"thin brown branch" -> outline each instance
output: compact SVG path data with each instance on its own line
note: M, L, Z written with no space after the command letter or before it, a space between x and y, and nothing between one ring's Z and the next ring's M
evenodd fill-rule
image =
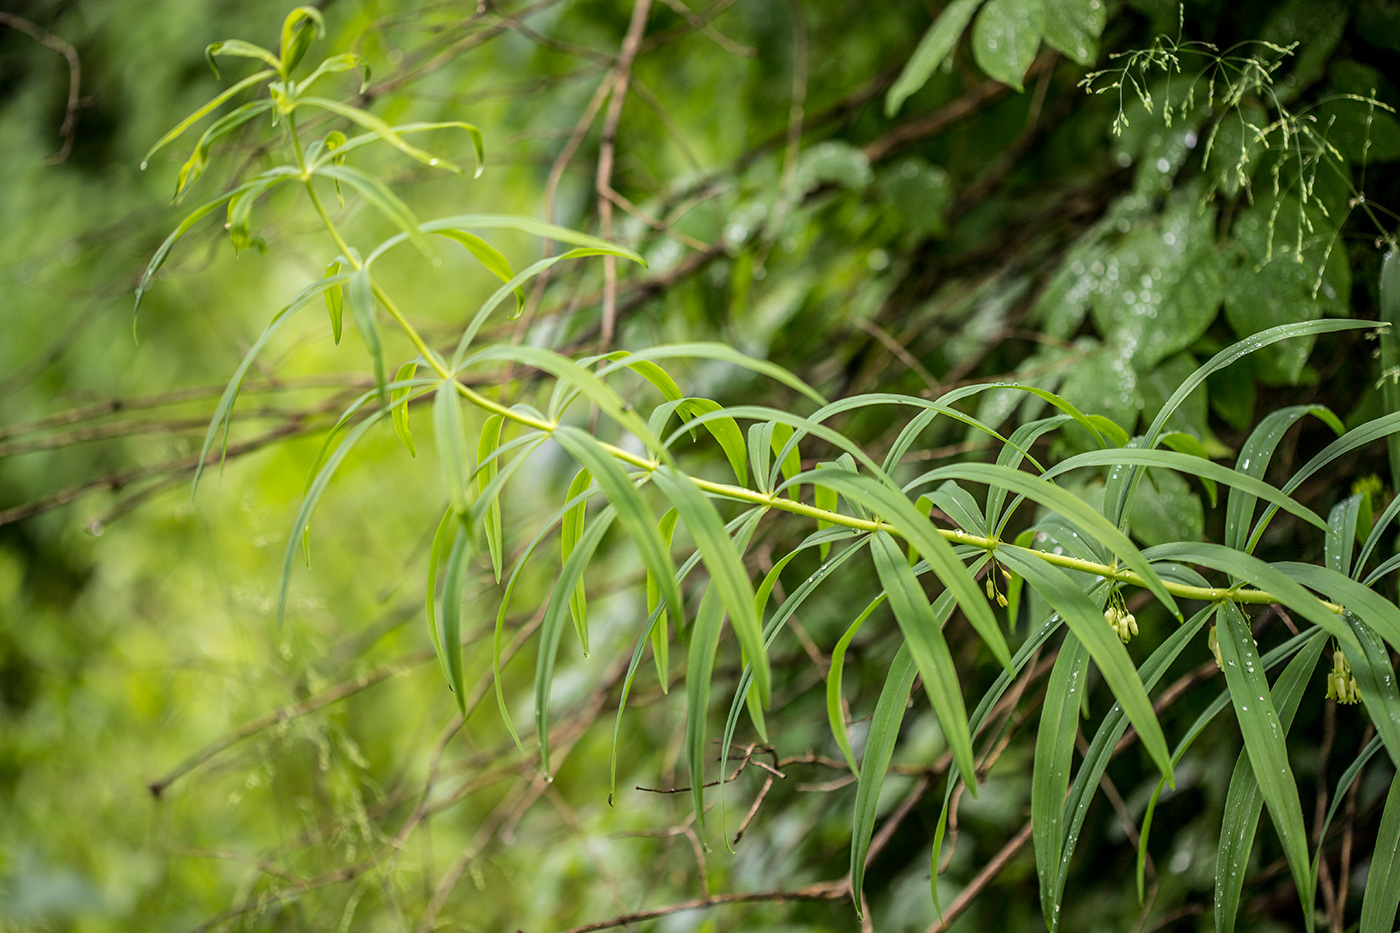
M958 895L943 914L941 918L927 929L926 933L942 933L952 924L1024 847L1032 836L1032 823L1028 821L1020 831L990 860Z
M590 933L594 931L617 928L690 910L703 910L730 904L763 902L782 903L796 901L827 901L844 899L848 894L848 884L843 880L818 883L791 890L775 890L756 892L737 892L710 896L619 916L571 928L563 933Z
M63 140L60 150L44 160L49 164L63 163L70 156L74 143L79 113L83 103L80 97L81 71L81 61L76 49L69 43L43 29L33 22L11 13L0 12L0 23L29 36L65 58L69 71L69 85L64 119L59 130Z

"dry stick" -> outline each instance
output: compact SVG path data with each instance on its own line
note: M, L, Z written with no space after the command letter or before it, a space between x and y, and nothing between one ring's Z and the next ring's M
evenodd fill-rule
M0 527L29 518L49 510L72 502L93 491L119 489L134 482L171 473L192 472L199 462L198 453L187 457L175 458L152 466L114 472L103 477L61 490L44 498L0 511ZM312 433L317 428L309 426L302 421L297 421L267 432L240 444L229 446L225 458L234 458L280 440ZM207 466L217 465L221 451L212 450L205 461Z
M1322 852L1321 843L1323 826L1328 800L1327 769L1335 736L1336 722L1336 701L1327 698L1324 702L1324 734L1318 755L1317 794L1314 818L1313 845L1318 852ZM1319 857L1319 883L1322 890L1325 915L1332 916L1336 899L1336 893L1327 859L1324 855Z
M847 882L843 881L821 882L790 890L774 890L758 892L741 892L715 895L628 914L571 928L563 933L587 933L629 925L685 911L703 909L729 904L764 902L782 903L794 901L823 901L844 899L848 892Z
M79 111L83 104L79 94L81 75L81 63L76 49L70 44L45 30L28 20L10 13L0 12L0 23L24 33L64 57L68 63L70 80L64 120L60 128L63 141L61 150L45 159L47 164L57 164L67 160L73 148Z
M943 914L942 918L927 929L926 933L942 933L980 895L982 891L1006 866L1020 851L1030 839L1032 834L1032 823L1028 821L1020 831L996 854L958 895Z
M756 49L738 43L719 32L706 18L694 12L680 0L663 0L664 4L687 20L692 27L726 51L741 57L751 58L757 55Z
M632 15L615 67L611 95L602 130L599 159L596 172L597 204L602 239L612 239L612 200L606 195L613 190L611 182L614 164L616 135L622 112L628 93L633 62L637 54L653 0L635 0ZM614 331L616 312L616 257L607 254L604 258L604 290L602 316L601 348L604 353L610 348Z

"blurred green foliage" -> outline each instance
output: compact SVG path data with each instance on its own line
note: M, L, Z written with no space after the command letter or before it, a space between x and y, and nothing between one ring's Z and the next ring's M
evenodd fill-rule
M442 498L434 455L410 459L387 422L369 436L317 512L311 567L297 567L285 625L274 623L281 557L312 459L339 410L374 383L357 339L335 346L317 311L288 326L249 376L223 467L190 499L186 484L218 392L268 318L332 259L313 217L285 193L258 205L250 230L267 248L234 251L211 221L186 238L146 298L132 340L131 295L141 269L181 214L167 205L193 136L138 166L164 131L252 67L227 60L217 80L200 49L233 36L275 47L285 5L28 0L0 18L0 306L6 309L0 349L0 929L553 930L717 894L803 890L805 894L667 914L654 929L846 930L858 926L850 902L816 886L845 874L854 788L827 727L823 685L832 647L878 589L868 567L846 564L773 648L772 752L742 724L722 821L710 818L707 852L694 834L688 795L633 790L684 786L680 699L641 677L620 728L616 806L607 801L612 712L644 597L644 566L620 534L609 534L587 584L591 659L566 646L555 682L554 780L546 783L491 710L489 641L500 592L483 560L467 583L467 694L478 704L462 725L424 632L421 589ZM619 268L614 346L714 339L788 367L830 397L1010 379L1042 386L1134 433L1149 424L1178 384L1217 349L1267 327L1333 315L1378 319L1382 255L1399 203L1400 8L1391 0L1113 4L958 0L932 15L924 4L773 0L690 8L679 0L650 6L616 135L611 236L645 255L648 269ZM425 218L468 211L520 213L599 233L603 96L634 8L611 0L413 3L324 3L329 34L317 50L363 54L374 79L360 96L356 72L321 88L395 122L465 120L482 127L489 161L481 179L435 173L387 149L356 156ZM1132 884L1135 832L1159 776L1136 744L1111 764L1068 876L1062 923L1074 928L1210 929L1217 833L1241 739L1217 723L1197 742L1155 810L1145 905ZM1274 346L1217 375L1168 422L1218 458L1231 459L1263 415L1291 404L1325 404L1350 426L1388 411L1371 342L1353 331ZM898 815L866 873L875 930L926 930L938 921L927 880L946 743L933 715L913 704L877 809ZM963 799L938 886L946 910L1023 826L1029 805L1038 681L992 735L993 762L977 799ZM603 264L561 264L516 323L495 324L486 338L584 352L598 347ZM461 252L430 271L406 251L378 268L426 336L442 345L498 283ZM1312 685L1289 737L1307 821L1371 734L1359 708L1327 705ZM1390 774L1378 755L1339 816L1320 907L1353 924ZM1222 521L1196 484L1153 470L1128 521L1139 543L1222 538ZM1030 846L1013 853L950 929L1040 930ZM1239 928L1294 929L1298 901L1270 825L1252 851ZM572 467L546 447L503 503L509 555L563 502ZM843 681L857 749L898 643L888 614L852 640ZM189 203L284 156L258 120L231 136ZM1203 644L1194 645L1166 675L1195 678L1160 715L1169 737L1181 734L1222 687ZM1382 450L1367 447L1297 493L1320 514L1387 469ZM687 390L731 404L792 401L735 369L696 363L684 371ZM528 632L559 571L550 548L522 576L507 633ZM948 631L968 699L980 697L1000 668L959 620ZM971 410L994 427L1044 415L1036 397L987 391ZM525 640L504 679L514 721L530 722L534 642ZM1278 450L1271 479L1286 476L1334 435L1309 419ZM910 455L915 464L983 454L976 436L944 428ZM1322 547L1277 521L1259 549L1267 559L1315 560ZM853 413L841 429L872 450L887 450L900 426L882 414ZM811 529L765 524L752 550L760 573ZM723 481L724 452L702 435L686 463ZM391 228L347 198L346 228L376 239ZM740 672L737 648L723 647L714 692L727 701ZM65 142L69 45L81 64L76 123ZM540 254L536 239L492 236L519 269ZM1163 611L1137 608L1145 645L1173 630ZM950 39L919 43L938 16L962 18ZM1288 637L1277 613L1257 635L1265 651ZM1113 702L1095 679L1083 701L1094 719ZM445 131L430 138L467 165L468 144ZM790 589L821 563L803 555L785 579ZM1087 449L1088 432L1056 442L1055 457ZM528 400L538 387L515 377L501 389ZM408 358L408 342L386 331L387 356Z

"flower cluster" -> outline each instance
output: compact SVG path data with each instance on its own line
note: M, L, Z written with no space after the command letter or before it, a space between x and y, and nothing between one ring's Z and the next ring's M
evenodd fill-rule
M1359 686L1351 670L1343 652L1339 649L1334 649L1333 656L1333 668L1328 675L1327 699L1332 699L1344 704L1355 704L1360 702Z
M1111 605L1104 613L1104 617L1125 644L1129 642L1131 638L1140 632L1134 615L1121 606Z

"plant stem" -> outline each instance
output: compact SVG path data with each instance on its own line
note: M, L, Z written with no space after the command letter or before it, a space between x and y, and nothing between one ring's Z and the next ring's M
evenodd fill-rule
M460 382L379 284L371 281L372 293L440 379L452 380L462 398L482 409L530 429L552 434L560 422L543 420L493 401ZM690 477L701 490L716 497L768 507L864 532L883 530L898 535L898 529L882 521L861 519L810 505L773 493L764 493L741 486ZM1209 602L1229 601L1248 604L1278 604L1277 595L1258 589L1199 587L1162 580L1165 589L1174 596ZM357 272L365 268L362 260L353 252L327 213L307 174L303 151L289 114L288 125L306 191L327 232ZM1137 573L1116 567L1049 552L1033 551L1035 555L1049 564L1110 579L1119 583L1146 588L1146 581ZM994 552L1001 541L994 536L980 536L954 529L935 528L946 541ZM600 446L618 460L649 474L661 467L661 461L635 454L615 445L599 440ZM1319 599L1319 603L1338 614L1342 607Z

